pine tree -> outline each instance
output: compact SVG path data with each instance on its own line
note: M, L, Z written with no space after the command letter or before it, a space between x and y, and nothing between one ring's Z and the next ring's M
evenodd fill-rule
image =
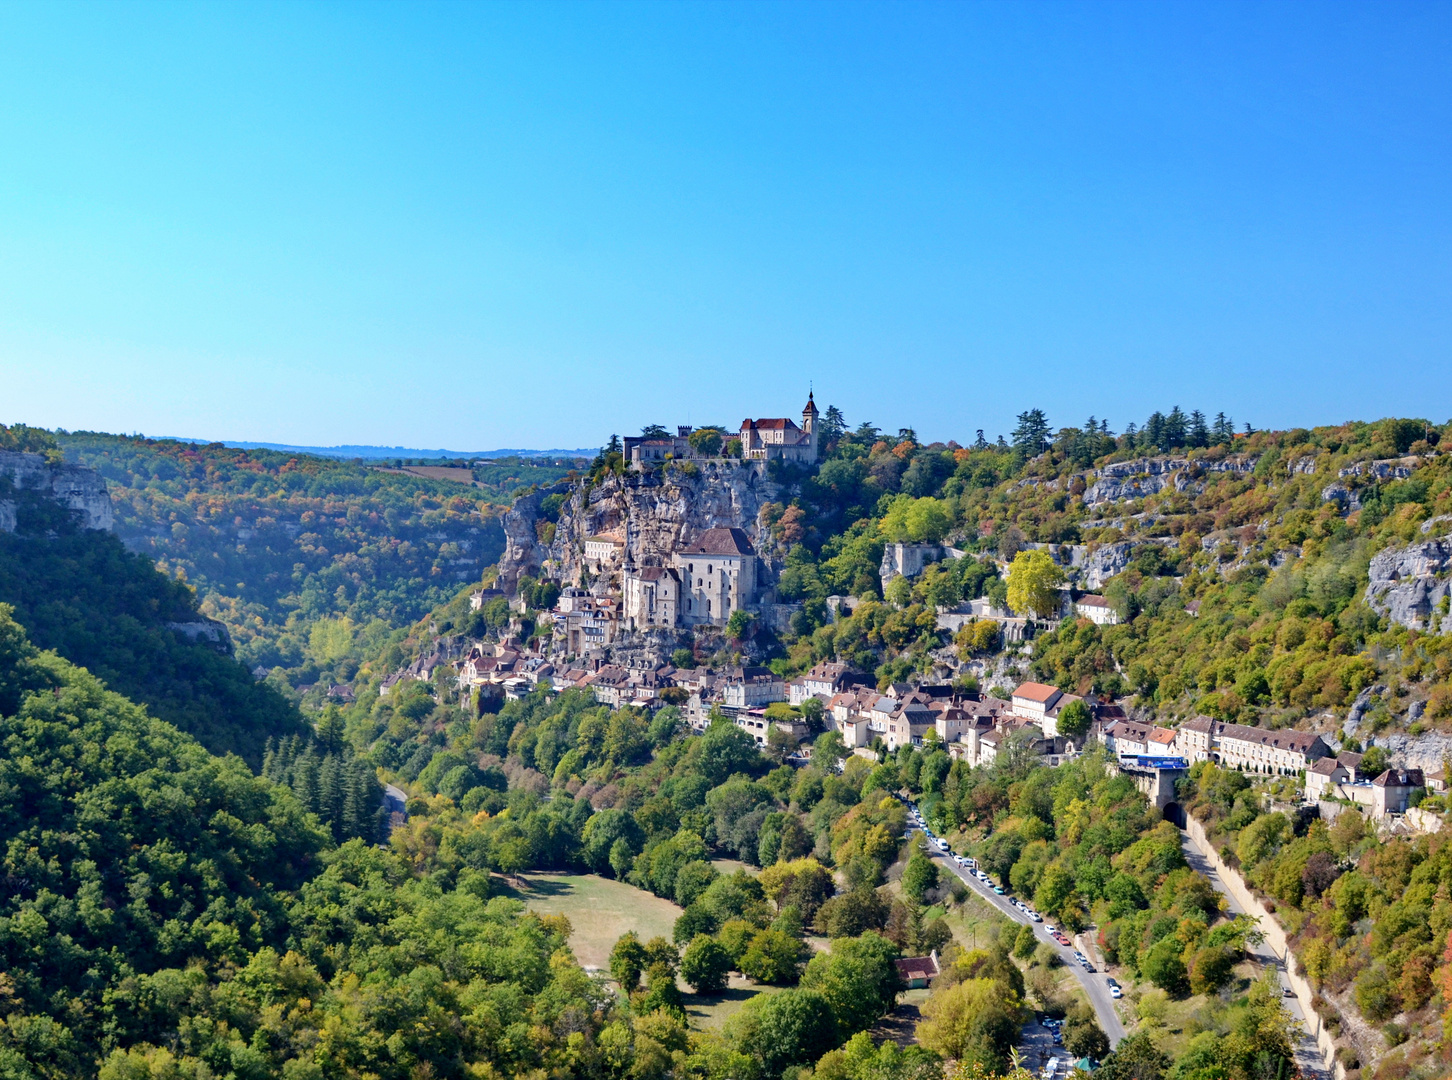
M311 746L307 752L298 758L293 766L291 786L302 804L311 812L317 813L319 809L318 773L320 763Z
M977 429L975 441L972 448L979 451L988 449L990 444L986 441L984 429Z
M1233 423L1223 411L1216 414L1212 429L1213 440L1218 444L1230 443L1234 431Z
M326 753L341 753L344 735L344 721L340 711L336 705L330 704L324 708L316 726L318 740Z
M277 781L275 745L273 737L269 736L265 744L261 775L270 780Z
M1050 426L1042 409L1030 409L1018 415L1018 423L1012 434L1014 450L1025 460L1037 456L1048 446Z
M1192 447L1207 447L1210 442L1210 434L1204 413L1197 409L1191 412L1188 433L1188 445Z
M331 826L336 840L341 838L341 823L344 797L345 793L342 760L338 755L328 754L323 760L318 776L318 815L327 824Z
M1165 419L1163 434L1163 445L1169 448L1176 448L1184 446L1187 440L1187 418L1177 404Z
M1165 416L1157 410L1148 419L1140 434L1139 444L1142 449L1153 451L1158 449L1165 444Z

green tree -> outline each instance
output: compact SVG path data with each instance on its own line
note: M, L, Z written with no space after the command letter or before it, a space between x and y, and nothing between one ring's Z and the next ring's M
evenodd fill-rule
M1009 1050L1016 1044L1022 1028L1021 1005L1017 995L1001 981L989 978L969 978L947 989L933 993L922 1008L924 1019L916 1026L919 1043L947 1058L958 1060L966 1065L978 1064L988 1071L998 1073L1006 1067Z
M723 442L723 435L720 430L712 428L699 428L691 433L688 437L688 443L697 454L706 457L713 457L719 455Z
M1057 720L1057 728L1058 734L1075 742L1076 746L1081 746L1090 729L1092 718L1088 708L1082 700L1074 700L1060 710Z
M646 969L647 959L646 950L635 931L629 931L618 939L610 954L610 967L611 975L627 993L633 992L639 984L642 972Z
M1026 460L1042 453L1049 443L1050 428L1044 412L1036 407L1018 415L1017 424L1012 433L1012 445L1020 460Z
M1173 995L1181 995L1187 988L1187 973L1181 957L1183 946L1176 938L1168 937L1156 943L1144 955L1140 962L1141 971L1154 985Z
M724 991L732 964L731 956L722 945L702 932L693 938L682 955L680 969L681 976L698 994L713 995Z
M1012 610L1042 618L1051 618L1059 611L1061 596L1059 587L1063 580L1063 572L1045 549L1019 551L1010 565L1008 579L1008 604Z
M728 1038L761 1063L764 1076L777 1076L788 1066L816 1061L837 1042L838 1029L831 1009L823 996L815 990L793 988L769 995L758 995L747 1002L728 1027Z
M902 875L902 885L904 893L917 904L923 903L927 892L936 887L939 881L939 869L936 863L919 848L912 853Z
M901 984L893 961L897 955L896 945L870 930L859 937L834 941L830 952L814 954L802 977L802 987L819 990L830 1006L842 1034L865 1030L894 1007Z
M799 939L778 929L769 928L755 934L738 962L738 969L744 974L758 982L775 985L784 985L796 982L800 974L802 957L802 944Z

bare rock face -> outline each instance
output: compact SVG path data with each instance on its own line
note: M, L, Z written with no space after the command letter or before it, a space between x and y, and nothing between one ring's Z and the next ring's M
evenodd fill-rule
M746 531L762 560L762 586L774 580L775 562L770 536L759 520L762 507L781 498L782 488L768 478L765 463L710 461L693 463L694 475L678 467L609 477L587 491L584 484L554 486L518 500L502 518L507 547L499 566L501 587L512 593L521 574L543 575L573 584L585 569L584 540L602 533L628 534L628 553L637 565L668 565L671 552L694 541L709 528L736 527ZM540 537L541 505L547 496L558 493L567 494L552 540L547 545Z
M1190 460L1185 458L1153 457L1109 464L1098 470L1096 480L1085 489L1083 503L1088 506L1146 497L1171 488L1196 494L1203 491L1202 475L1212 472L1228 472L1245 473L1254 469L1257 458L1231 457L1219 460Z
M1126 542L1100 545L1088 555L1082 573L1084 587L1091 590L1097 590L1107 581L1123 571L1132 557L1134 544Z
M0 452L0 490L11 488L37 492L71 509L85 528L109 531L113 525L113 510L104 479L94 470L78 465L51 465L41 454L10 452ZM14 532L16 526L16 506L13 499L0 500L0 531Z
M1452 592L1449 574L1452 570L1452 534L1441 538L1404 547L1386 549L1371 559L1366 598L1372 609L1399 625L1434 632L1452 631L1452 616L1439 609Z

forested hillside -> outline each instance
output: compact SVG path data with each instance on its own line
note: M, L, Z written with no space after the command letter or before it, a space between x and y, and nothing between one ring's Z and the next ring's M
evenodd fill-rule
M16 510L16 530L0 533L0 603L10 604L36 643L87 669L111 688L147 706L153 714L191 734L215 753L238 752L257 767L268 739L290 737L306 728L299 712L272 684L255 682L246 669L226 653L226 636L203 624L194 593L187 586L157 571L150 559L128 552L113 534L83 528L62 505L33 491L10 491L8 479L0 483L0 493ZM31 438L31 450L44 451L48 433ZM202 631L189 639L178 627Z
M495 515L522 487L553 482L568 471L554 464L512 459L479 465L474 485L381 469L378 465L293 454L92 433L61 433L57 441L68 459L96 469L107 479L116 516L116 531L130 549L154 558L163 570L196 588L203 611L226 624L247 667L281 668L292 685L313 683L321 677L351 678L359 656L379 647L393 631L417 619L496 560L504 542Z
M1287 725L1325 709L1344 709L1366 686L1385 684L1389 691L1372 704L1361 740L1391 725L1424 729L1452 721L1452 660L1443 637L1396 623L1366 599L1370 561L1377 552L1452 533L1452 458L1436 452L1443 430L1422 420L1396 420L1287 431L1232 434L1228 422L1205 423L1174 411L1115 438L1098 422L1050 433L1041 413L1024 413L1013 444L921 445L909 430L890 437L865 424L853 432L839 424L820 470L800 479L797 496L768 510L773 534L786 563L779 594L805 606L780 644L784 673L832 656L875 667L883 681L933 671L950 639L935 627L934 609L987 593L1004 602L1008 589L998 574L1029 545L1043 545L1065 571L1097 558L1107 573L1099 587L1120 617L1117 627L1070 620L1023 652L1033 674L1070 690L1132 696L1169 717L1196 712L1270 726ZM914 580L894 579L884 597L877 571L885 542L952 543L970 557L934 564ZM867 599L851 618L832 620L824 602L833 593ZM991 637L956 642L964 659L993 654Z

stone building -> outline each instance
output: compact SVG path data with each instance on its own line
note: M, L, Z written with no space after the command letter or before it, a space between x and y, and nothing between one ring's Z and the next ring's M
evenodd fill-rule
M742 422L740 433L741 452L743 460L780 460L806 464L816 464L818 453L817 437L819 413L809 392L809 399L803 411L801 428L787 418L747 419Z
M627 567L622 574L622 621L625 628L631 630L675 627L679 619L680 579L675 569L667 567Z
M673 553L672 564L680 583L681 603L678 613L680 624L688 626L709 625L724 626L734 612L751 606L756 599L757 585L757 558L755 550L744 530L734 527L708 529L697 541Z

